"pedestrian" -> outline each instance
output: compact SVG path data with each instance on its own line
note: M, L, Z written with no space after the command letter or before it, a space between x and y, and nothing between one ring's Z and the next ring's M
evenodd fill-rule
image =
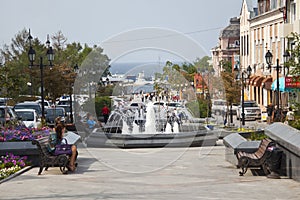
M96 122L91 114L88 114L88 118L87 123L89 129L94 129L97 124L97 122Z
M106 124L108 120L110 111L106 104L105 104L103 108L102 109L102 114L104 118L104 123Z
M290 125L292 121L294 121L295 116L294 118L294 112L290 106L289 109L289 110L286 115L286 120L289 125Z
M273 122L273 115L274 107L271 102L267 107L267 116L268 114L267 119L267 123L270 124Z

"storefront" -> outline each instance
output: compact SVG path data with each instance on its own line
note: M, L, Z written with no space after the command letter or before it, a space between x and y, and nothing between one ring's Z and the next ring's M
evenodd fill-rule
M299 100L299 96L300 86L299 77L280 77L279 80L279 102L280 106L284 109L287 109L293 101L297 101L296 102ZM276 97L277 87L277 79L272 83L271 88L273 92L273 96ZM276 98L273 98L272 104L277 105Z

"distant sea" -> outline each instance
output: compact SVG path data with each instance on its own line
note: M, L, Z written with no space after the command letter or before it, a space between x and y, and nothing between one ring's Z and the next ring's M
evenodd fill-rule
M119 74L136 75L141 72L144 72L145 76L151 76L155 74L156 73L161 73L163 72L163 68L165 65L165 63L153 62L121 62L117 63L111 63L110 66L111 64L110 72L113 74Z

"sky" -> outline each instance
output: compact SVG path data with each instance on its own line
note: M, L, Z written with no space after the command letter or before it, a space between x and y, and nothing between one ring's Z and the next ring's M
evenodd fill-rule
M30 28L33 36L38 38L42 41L46 41L47 34L52 35L60 31L68 38L68 42L76 42L85 43L92 47L95 44L103 47L105 52L112 60L121 61L160 60L163 61L169 57L191 61L199 57L206 55L210 55L210 49L217 45L220 31L228 25L231 17L239 16L242 2L242 0L87 0L83 1L75 0L1 0L0 25L1 29L0 40L0 49L5 44L10 44L12 38L21 30Z

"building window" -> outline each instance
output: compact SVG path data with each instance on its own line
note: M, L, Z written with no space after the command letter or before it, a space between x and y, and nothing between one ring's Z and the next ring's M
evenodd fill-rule
M284 7L285 5L284 4L285 0L279 0L279 7Z
M249 35L247 35L246 44L246 49L247 47L246 54L249 55Z
M296 3L293 1L291 1L290 10L290 22L293 23L296 19Z
M244 55L248 54L246 52L246 44L247 46L246 41L246 36L244 36Z
M244 48L243 37L242 35L240 41L241 39L241 49L240 47L241 51L241 55L244 55L243 48Z
M258 3L258 14L263 14L265 11L265 4L263 0L259 0Z
M273 10L277 8L277 0L271 0L271 10Z
M271 11L270 10L270 0L266 0L264 1L265 3L265 12Z

